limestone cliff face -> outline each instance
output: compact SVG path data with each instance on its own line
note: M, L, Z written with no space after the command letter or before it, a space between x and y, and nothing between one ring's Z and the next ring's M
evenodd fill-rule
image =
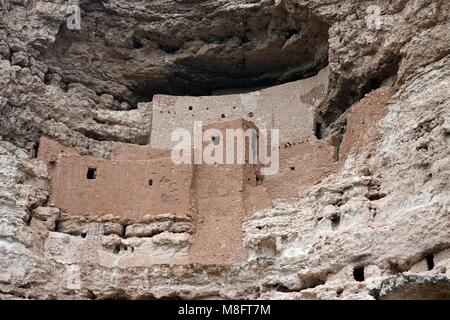
M81 30L69 30L65 22L70 1L2 1L0 9L0 298L184 298L382 299L415 298L450 298L450 5L447 0L378 1L376 9L370 1L285 0L183 1L101 1L81 0ZM151 115L153 94L205 96L217 91L266 87L313 76L329 65L328 90L314 117L324 141L335 148L336 162L331 174L303 192L296 200L281 201L248 217L242 224L244 260L238 264L165 264L186 251L193 226L187 221L127 221L127 227L106 216L100 221L76 220L61 225L59 209L49 206L51 168L34 156L40 136L49 137L84 154L109 159L119 143L147 145L151 129L147 124Z

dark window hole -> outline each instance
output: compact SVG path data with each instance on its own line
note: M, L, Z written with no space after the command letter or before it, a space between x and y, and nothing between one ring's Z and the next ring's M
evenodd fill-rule
M287 287L283 285L279 284L278 283L275 287L275 290L279 292L290 292L291 290Z
M355 267L353 271L353 275L355 280L359 282L363 282L365 280L364 271L364 266L358 266L360 267Z
M316 121L315 128L315 134L316 138L320 140L321 139L323 138L322 131L322 127L321 123L317 122Z
M379 200L385 197L386 195L386 194L381 192L377 192L375 193L374 193L366 195L366 198L371 201L374 201Z
M114 254L118 254L120 251L120 245L115 245L113 248L113 252Z
M256 185L261 185L263 182L263 176L256 176Z
M340 223L340 217L339 215L335 215L331 217L331 221L332 227L333 228L339 227L338 226Z
M295 166L291 166L289 167L291 171L295 171Z
M173 54L177 52L180 48L175 46L171 46L160 44L159 48L163 51L168 54Z
M84 134L85 137L93 139L97 141L105 141L105 137L102 135L95 132L88 130L90 131L86 131Z
M153 185L153 179L149 179L148 183L150 187L151 186Z
M397 274L402 272L402 270L399 264L394 262L391 262L389 266L390 271L394 274Z
M190 105L188 109L190 110L188 111L190 111L194 110L193 109L192 105L191 107Z
M87 173L87 179L92 180L96 179L96 173L97 169L93 167L89 167Z
M49 71L47 71L44 75L44 84L48 85L50 84L53 77L52 73Z
M222 119L226 117L225 114L221 114L221 117Z
M428 270L430 270L434 269L435 264L434 263L434 255L432 254L427 256L426 255L426 259Z
M39 147L39 142L35 142L32 147L31 153L31 157L33 158L37 158L38 157Z
M55 226L54 230L55 232L59 232L60 228L61 221L60 220L56 220L55 222Z
M135 37L133 37L133 48L135 49L139 49L143 48L143 44L142 44L141 40L140 40Z

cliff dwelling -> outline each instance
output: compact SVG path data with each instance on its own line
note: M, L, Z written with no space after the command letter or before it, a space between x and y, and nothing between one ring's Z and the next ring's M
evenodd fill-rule
M149 253L144 259L157 263L193 263L240 264L246 256L243 247L242 223L255 212L271 207L273 202L298 198L304 190L320 181L334 170L336 149L328 142L317 139L315 135L314 112L327 91L328 71L326 67L314 77L256 91L244 93L199 97L158 95L146 106L151 114L147 126L151 129L147 146L123 143L119 144L107 160L80 154L76 150L45 137L40 139L37 157L47 163L51 177L50 206L61 210L62 215L55 227L57 231L87 235L89 231L82 231L89 221L113 220L122 225L123 230L115 235L127 240L133 237L153 237L157 234L161 237L175 228L184 239L172 254L175 258ZM246 141L244 164L174 164L171 158L171 133L179 127L193 133L194 121L202 121L204 133L213 128L221 133L222 141L216 136L210 137L213 145L226 144L226 129L254 130L255 136ZM264 176L260 173L261 163L249 163L250 146L258 145L258 129L280 128L279 163L276 174ZM152 231L152 223L167 226ZM73 230L73 221L77 221L79 230ZM149 231L133 232L135 228L149 229ZM117 256L117 247L112 250Z
M1 1L0 15L0 299L281 299L357 299L450 298L450 160L450 112L449 1L354 1L240 0L218 1L171 0L37 1ZM77 17L79 24L67 23Z

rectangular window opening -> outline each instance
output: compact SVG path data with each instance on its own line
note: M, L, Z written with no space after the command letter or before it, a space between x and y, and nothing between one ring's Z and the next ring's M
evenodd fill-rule
M95 180L96 178L96 173L97 169L93 167L88 167L87 175L87 179L91 180Z
M435 265L434 260L434 256L435 255L431 254L427 256L426 257L427 266L429 271L433 270Z
M353 273L354 279L359 282L363 282L365 279L364 270L364 266L359 266L354 268Z
M322 127L321 123L317 122L316 121L315 128L315 134L316 138L320 140L321 139L323 138L322 131Z

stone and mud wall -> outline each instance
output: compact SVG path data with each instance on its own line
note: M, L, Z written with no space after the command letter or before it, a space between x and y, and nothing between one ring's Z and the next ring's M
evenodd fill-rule
M315 110L320 103L324 99L328 84L329 71L326 67L315 76L309 78L246 93L193 97L158 95L154 96L152 106L153 111L150 139L150 146L158 148L167 148L172 145L170 139L172 131L178 128L184 128L193 131L194 121L202 121L205 125L242 118L254 122L260 129L280 129L280 143L292 143L306 140L313 135L315 130L314 115Z

